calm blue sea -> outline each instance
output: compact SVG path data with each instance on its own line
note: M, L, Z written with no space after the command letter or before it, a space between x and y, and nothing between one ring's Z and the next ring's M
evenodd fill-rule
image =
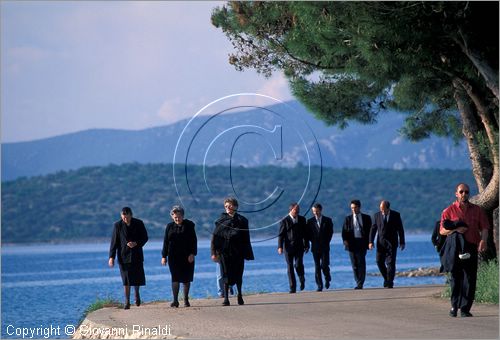
M19 328L61 327L60 338L66 337L62 330L68 325L77 325L85 309L98 298L113 298L122 302L122 287L118 266L112 269L108 268L108 243L94 244L40 245L2 247L2 289L2 338L20 338L20 336L8 334ZM253 244L256 260L246 262L243 285L244 293L279 292L288 292L288 284L284 258L278 255L276 249L276 240ZM160 241L149 241L144 249L145 257L146 286L141 288L141 297L144 302L171 299L170 276L168 268L160 265L162 245ZM422 267L439 266L439 259L430 241L430 235L407 235L407 249L398 252L397 270L402 271ZM209 241L200 241L198 255L196 259L195 275L190 294L193 298L215 297L217 293L216 284L216 266L210 259ZM349 289L355 286L348 255L341 244L340 235L336 234L332 242L331 262L332 276L332 289ZM396 278L395 286L406 286L428 284L445 284L445 277ZM306 290L315 290L314 275L314 266L312 257L309 252L304 259L306 270ZM367 253L367 273L379 273L375 261L375 251ZM383 283L380 276L367 275L365 287L380 287Z

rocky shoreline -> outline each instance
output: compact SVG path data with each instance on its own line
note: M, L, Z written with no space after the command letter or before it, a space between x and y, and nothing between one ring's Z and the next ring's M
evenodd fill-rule
M403 277L412 277L431 276L444 276L447 274L444 272L440 272L439 267L435 267L425 268L420 267L420 268L408 271L398 272L397 271L396 276Z
M412 277L433 276L444 276L447 274L444 272L440 272L439 267L430 267L426 268L420 267L421 268L413 269L408 271L396 272L396 277ZM379 273L370 273L367 275L374 276L381 276L381 274Z

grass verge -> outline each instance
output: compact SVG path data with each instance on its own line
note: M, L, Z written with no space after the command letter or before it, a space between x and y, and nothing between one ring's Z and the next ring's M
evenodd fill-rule
M477 282L476 289L475 297L474 301L478 303L482 303L499 304L499 267L498 260L493 260L486 262L480 262L478 268ZM449 298L451 295L451 291L449 285L445 290L442 295L443 298Z
M79 321L79 325L83 321L88 314L94 311L107 307L123 307L123 304L112 298L107 297L109 298L97 298L96 301L91 304L87 307L83 313L83 314Z

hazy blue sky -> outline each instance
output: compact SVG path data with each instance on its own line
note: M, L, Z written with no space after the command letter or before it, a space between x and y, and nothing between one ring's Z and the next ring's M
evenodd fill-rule
M140 129L167 124L190 117L205 105L223 96L244 92L260 93L282 100L292 99L286 80L279 74L267 80L252 70L238 72L226 61L233 47L223 33L210 24L211 10L225 2L181 2L49 1L1 1L1 92L2 142L27 141L92 128Z

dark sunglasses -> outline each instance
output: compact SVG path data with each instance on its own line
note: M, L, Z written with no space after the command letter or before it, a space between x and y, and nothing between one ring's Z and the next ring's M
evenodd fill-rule
M466 193L464 194L469 194L469 191L464 190L460 190L459 193L461 194Z

